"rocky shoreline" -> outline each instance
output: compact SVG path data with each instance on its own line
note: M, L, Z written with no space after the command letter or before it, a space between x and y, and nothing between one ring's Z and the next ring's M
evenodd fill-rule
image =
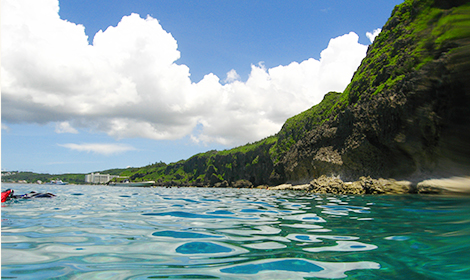
M323 175L307 184L283 184L275 186L262 185L256 186L245 180L240 180L229 185L226 181L212 185L188 185L168 184L163 187L177 187L230 188L254 188L272 190L284 190L303 191L308 193L319 194L359 195L376 195L393 194L397 195L404 194L423 194L446 195L470 195L470 177L455 177L436 179L416 180L410 181L406 180L384 179L382 178L376 179L369 177L360 177L358 181L346 182L336 177L330 177Z
M310 193L325 194L414 194L470 194L470 177L456 177L441 179L432 179L415 182L405 180L399 181L392 179L374 179L370 177L361 177L358 181L350 182L345 182L338 178L330 177L324 175L306 184L300 185L284 184L272 187L268 187L269 190L302 190Z

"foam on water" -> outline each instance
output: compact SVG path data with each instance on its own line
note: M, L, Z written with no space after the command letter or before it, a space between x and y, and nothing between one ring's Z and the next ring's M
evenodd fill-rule
M2 278L35 279L299 279L319 278L402 279L465 279L470 272L470 199L465 197L413 196L352 196L314 195L301 192L226 189L166 188L125 188L101 186L78 186L10 185L4 184L2 188L12 188L19 194L34 191L55 193L58 197L11 201L2 204Z

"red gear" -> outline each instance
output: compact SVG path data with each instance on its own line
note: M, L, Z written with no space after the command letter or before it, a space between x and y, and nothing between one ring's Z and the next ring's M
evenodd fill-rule
M2 203L7 201L7 200L10 196L11 195L13 194L13 190L9 189L1 193L1 201Z

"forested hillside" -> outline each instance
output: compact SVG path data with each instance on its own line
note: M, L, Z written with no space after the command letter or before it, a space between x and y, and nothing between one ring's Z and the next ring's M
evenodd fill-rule
M323 175L340 177L347 180L354 180L362 176L393 178L403 178L462 175L469 175L470 143L470 7L469 1L417 0L407 0L403 4L396 6L382 31L368 50L367 55L354 75L351 82L343 93L331 92L326 94L322 102L308 110L287 120L279 133L255 143L225 151L209 151L179 162L170 164L158 163L140 168L126 170L122 175L130 176L134 181L154 180L163 185L227 186L242 187L267 184L272 185L288 182L297 183L307 182Z

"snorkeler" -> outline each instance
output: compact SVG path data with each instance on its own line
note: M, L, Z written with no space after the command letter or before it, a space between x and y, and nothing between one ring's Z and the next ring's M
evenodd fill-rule
M38 193L34 191L31 192L27 194L21 195L14 195L14 191L10 189L7 189L7 190L1 193L1 201L2 203L12 199L25 199L36 198L51 197L55 197L55 195L51 193Z

